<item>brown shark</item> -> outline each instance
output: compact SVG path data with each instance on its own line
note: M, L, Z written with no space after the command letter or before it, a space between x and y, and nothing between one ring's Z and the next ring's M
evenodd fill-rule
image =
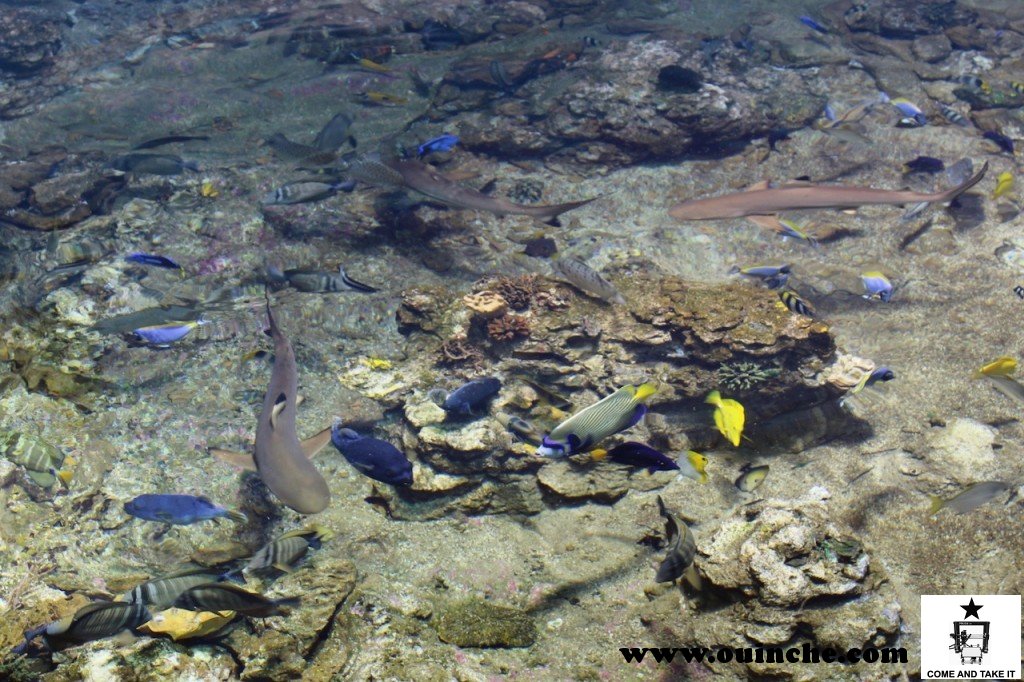
M325 510L330 501L330 493L325 480L310 460L298 438L296 427L297 390L298 386L297 364L291 344L278 327L268 304L267 309L271 334L275 348L275 361L256 430L254 461L259 475L273 493L288 507L302 514L314 514Z
M943 192L925 193L906 190L887 190L865 187L816 185L804 183L791 184L773 188L760 188L716 197L686 201L671 208L669 213L672 217L683 220L705 220L774 214L782 211L821 208L854 208L864 205L893 205L944 202L949 202L981 181L988 169L987 161L978 172L960 184Z
M530 206L513 203L503 199L490 196L482 192L462 185L446 177L427 164L413 160L388 160L381 163L401 176L401 185L446 205L455 208L487 211L502 216L510 214L525 215L557 225L557 217L561 214L594 201L597 197L584 200L553 205Z

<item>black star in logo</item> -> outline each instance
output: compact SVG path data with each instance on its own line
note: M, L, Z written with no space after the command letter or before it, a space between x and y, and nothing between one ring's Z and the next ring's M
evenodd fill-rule
M979 610L984 605L975 605L974 601L972 596L968 605L960 605L965 611L964 619L972 616L980 619Z

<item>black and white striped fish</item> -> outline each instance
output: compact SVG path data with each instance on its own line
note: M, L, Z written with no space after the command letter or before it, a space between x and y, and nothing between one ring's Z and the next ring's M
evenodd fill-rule
M790 310L795 313L809 317L814 317L814 309L796 293L793 290L787 289L779 292L780 301Z
M96 602L81 608L73 615L50 624L40 633L50 651L57 651L78 644L113 636L125 630L133 630L153 617L144 605L124 602Z
M320 526L315 526L308 528L294 530L282 535L261 548L249 561L245 568L247 572L254 574L268 573L275 569L284 572L291 572L293 566L299 562L311 548L318 549L321 545L322 541L329 540L333 535L330 531Z
M159 611L169 608L183 592L195 586L217 581L220 577L217 573L204 569L192 569L178 572L162 577L152 579L138 585L123 595L124 601L133 604L140 604L150 607L155 611Z
M272 280L280 282L286 281L291 286L300 291L312 293L331 293L349 290L353 290L368 293L377 292L376 288L353 279L347 275L343 267L340 265L337 273L326 271L306 269L290 269L282 272L272 267L268 268L268 272Z
M274 600L229 583L217 582L193 587L181 594L175 602L177 608L195 611L209 611L213 612L232 611L247 616L261 618L284 614L285 610L281 608L299 605L299 598L289 598Z
M665 520L665 533L669 548L668 553L659 566L655 578L656 582L671 582L683 576L687 569L691 566L696 555L696 545L694 537L687 525L670 513L659 494L657 500L660 514Z
M287 184L276 188L261 198L262 205L289 205L317 201L334 195L339 189L354 188L354 182L344 183L326 183L314 181L301 181Z

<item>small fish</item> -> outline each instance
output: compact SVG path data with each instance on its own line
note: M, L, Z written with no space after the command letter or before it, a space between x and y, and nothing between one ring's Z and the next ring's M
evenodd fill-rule
M883 302L890 302L894 289L893 285L883 273L876 271L867 271L860 275L861 280L866 292L862 297L869 300L877 299Z
M356 139L349 133L353 122L350 116L345 113L338 113L324 126L314 139L312 146L324 152L335 152L347 141L353 148L357 146Z
M413 467L406 455L392 444L382 440L363 436L351 429L341 428L339 424L334 424L331 435L331 442L353 467L368 477L381 482L398 486L407 486L413 483Z
M778 222L781 227L779 231L784 240L788 238L804 242L811 246L817 246L817 240L807 234L807 226L798 225L792 221L779 218Z
M571 258L560 258L552 262L552 267L555 273L583 292L615 305L626 305L626 300L611 283L598 272L580 260Z
M1010 377L996 374L985 374L984 377L999 391L1019 404L1024 406L1024 386L1014 379Z
M929 496L931 501L929 513L933 516L946 507L959 514L968 513L980 507L999 495L1009 490L1011 486L1007 483L1000 481L987 481L971 485L953 497L945 500L937 496Z
M903 164L903 169L904 173L937 173L945 170L945 164L941 159L925 156L919 156L914 159Z
M680 466L670 458L653 448L643 443L628 441L615 446L606 453L607 458L618 463L647 469L649 473L660 471L679 470Z
M782 303L790 310L795 313L809 317L813 317L815 313L808 303L801 298L797 293L790 289L785 289L779 292L779 296Z
M680 470L680 475L696 480L702 484L708 482L708 476L706 473L707 457L693 450L689 450L678 458L676 462Z
M288 573L292 571L294 566L305 556L310 549L319 549L322 543L329 540L334 535L331 531L321 526L313 526L309 528L293 530L282 535L264 546L254 554L245 567L246 572L255 575L270 573L275 569L281 572Z
M509 432L524 442L533 445L540 445L544 434L538 430L531 422L516 416L499 413L496 417Z
M672 582L680 578L691 566L696 554L696 545L694 537L688 526L670 513L659 494L657 500L660 514L665 520L665 530L666 540L669 545L667 555L659 565L655 578L655 582Z
M927 124L923 114L918 116L900 118L896 123L896 127L900 128L909 129L920 128Z
M647 412L646 401L657 392L657 386L651 382L639 386L627 385L601 400L576 413L555 427L543 440L535 454L550 457L562 457L585 451L595 446L605 438L627 429L638 423Z
M445 152L450 150L461 140L457 135L445 134L432 139L418 146L418 157L422 157L430 153L437 152Z
M751 464L747 463L740 469L741 473L734 483L737 488L744 492L752 492L762 484L769 471L769 465L752 466Z
M205 198L214 198L219 196L219 191L212 181L204 181L200 186L199 195Z
M182 266L171 259L164 256L136 252L129 255L125 256L125 260L140 264L163 268L182 270Z
M722 398L719 391L713 389L706 398L704 402L716 406L713 415L715 424L720 433L735 446L739 446L745 422L745 410L742 404L735 400L726 398Z
M977 89L987 93L991 93L991 86L986 81L975 75L967 74L956 77L954 81L973 89Z
M289 205L316 201L333 196L344 183L326 183L311 181L301 181L287 184L276 188L261 198L262 205Z
M477 416L476 409L485 404L501 390L501 382L497 378L487 377L470 381L447 395L441 406L447 413L462 416Z
M392 74L392 69L355 53L350 53L350 55L358 66L367 70L383 74Z
M970 122L961 114L955 109L943 104L939 104L939 110L941 115L949 122L962 127L970 127Z
M27 476L36 484L45 488L51 487L59 480L66 485L70 478L70 472L61 469L66 463L70 465L73 461L65 455L62 450L42 439L28 434L0 429L0 452L11 462L25 468Z
M1016 93L1024 95L1024 83L1016 81L1011 81L1009 84L1010 88Z
M810 16L800 16L799 21L813 30L826 35L830 34L829 30Z
M985 376L1008 376L1014 373L1017 368L1017 361L1011 357L1004 356L997 359L982 366L972 377L976 379Z
M132 331L139 337L152 345L165 346L183 338L199 326L206 324L202 319L186 322L172 322L138 328Z
M52 623L38 631L50 651L58 651L76 645L113 636L125 630L133 630L153 617L144 605L124 602L106 602L100 601L89 604L81 608L71 616Z
M881 366L870 372L866 372L861 378L855 386L848 390L840 401L840 405L844 405L850 396L856 395L864 389L873 385L879 382L886 382L895 379L895 374L889 367Z
M464 43L465 39L461 33L447 24L431 19L427 19L424 23L421 32L421 39L426 50L442 50L451 49Z
M1001 133L993 131L985 131L982 136L985 139L991 142L1002 151L1006 152L1012 156L1014 153L1014 145L1012 139Z
M785 286L788 282L789 276L791 273L791 265L787 264L781 265L769 265L753 266L742 268L734 267L729 274L739 274L760 280L768 289L776 289Z
M192 587L181 594L175 602L175 607L193 611L221 612L232 611L249 617L262 618L286 614L288 608L299 605L300 598L289 598L274 600L229 583L215 582Z
M124 512L139 519L179 525L187 525L202 521L225 517L240 523L245 523L249 520L244 514L226 509L215 504L206 497L180 494L142 494L124 504Z
M997 178L997 184L992 196L993 199L997 199L1012 191L1014 183L1014 177L1012 173L1007 171L1000 174Z
M924 117L923 111L915 104L905 98L896 98L890 100L890 104L896 108L903 116L914 118Z
M182 142L195 141L207 141L211 138L204 136L176 135L157 138L143 142L132 148L133 151L155 148L169 144Z
M163 154L135 153L131 153L115 158L111 163L111 167L118 171L136 173L169 176L180 175L186 170L198 172L199 168L195 162L183 160L180 156Z
M408 100L399 96L379 91L365 91L361 96L363 103L379 106L394 107L401 106L407 104Z
M205 568L198 568L181 571L165 576L146 581L136 586L122 596L123 601L132 604L138 604L149 607L154 611L161 611L171 607L181 594L192 587L218 581L222 576Z

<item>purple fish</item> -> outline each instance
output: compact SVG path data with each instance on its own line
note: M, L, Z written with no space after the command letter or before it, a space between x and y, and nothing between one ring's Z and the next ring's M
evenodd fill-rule
M680 470L679 466L675 461L653 448L645 444L631 441L622 443L608 451L607 456L610 460L627 465L646 468L650 472L659 471Z
M164 268L181 270L183 268L174 261L164 256L142 253L134 253L125 257L126 260L141 264Z
M138 328L134 330L134 333L147 342L156 345L165 345L179 340L187 335L198 326L203 323L199 320L188 322L174 322Z
M368 477L391 485L402 486L412 485L413 480L413 466L404 453L387 441L364 436L350 429L342 428L336 423L332 429L331 441L351 465Z
M224 517L243 523L248 521L244 514L228 510L214 503L207 498L190 495L172 494L142 494L124 504L124 511L130 515L142 519L180 525L186 525L205 520L211 520Z
M861 273L861 279L866 292L863 298L872 299L876 298L883 302L889 302L894 291L894 287L887 277L882 273L875 271Z
M818 32L826 35L830 33L830 31L811 17L807 16L800 16L799 21L810 28Z

